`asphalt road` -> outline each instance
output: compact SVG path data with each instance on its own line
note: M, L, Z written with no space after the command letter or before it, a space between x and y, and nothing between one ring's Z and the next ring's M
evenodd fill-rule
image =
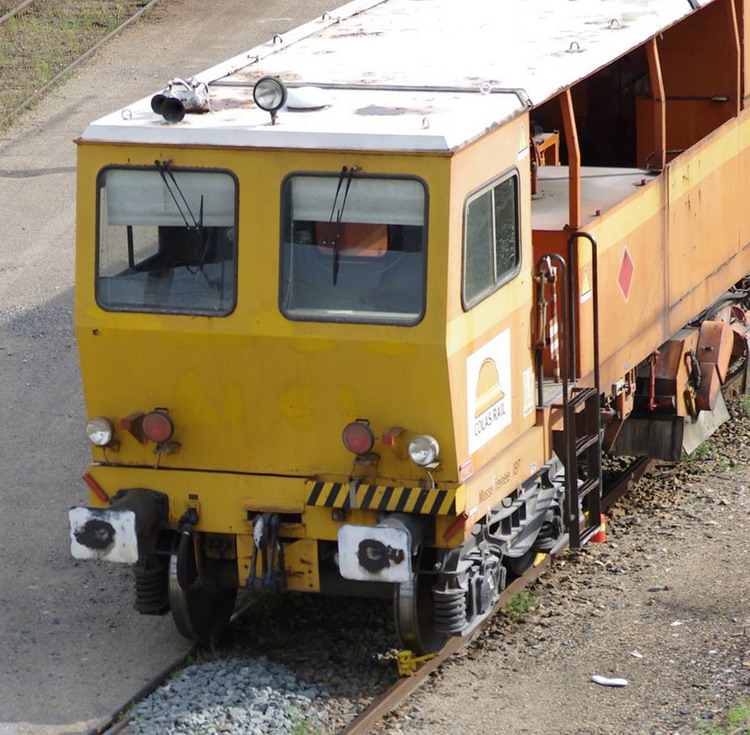
M162 0L155 15L137 24L105 47L66 84L57 89L0 140L0 508L0 735L84 732L187 646L167 618L141 617L132 610L132 576L129 569L74 561L69 554L67 509L86 500L86 489L80 478L88 460L85 417L72 323L74 264L76 139L89 121L162 88L173 76L187 77L323 13L339 3L316 0L221 0L208 4L193 0Z

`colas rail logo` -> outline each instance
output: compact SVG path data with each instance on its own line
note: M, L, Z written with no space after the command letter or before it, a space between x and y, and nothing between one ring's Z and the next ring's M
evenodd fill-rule
M505 330L467 358L467 384L468 436L469 452L474 453L511 423L511 381L510 330Z

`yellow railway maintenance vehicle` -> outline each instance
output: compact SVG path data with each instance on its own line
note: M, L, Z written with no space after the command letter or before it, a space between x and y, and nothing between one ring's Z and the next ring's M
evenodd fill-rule
M745 37L750 19L746 0L384 0L356 1L190 79L175 78L159 93L90 124L79 139L76 325L93 460L84 478L91 489L90 506L70 510L72 554L133 564L138 611L172 615L181 633L206 642L226 625L239 587L392 597L401 645L422 653L438 648L448 635L467 635L488 613L507 579L526 570L537 553L585 543L600 525L601 452L676 458L698 445L727 415L720 386L746 367L750 250L750 118L745 107L750 79Z

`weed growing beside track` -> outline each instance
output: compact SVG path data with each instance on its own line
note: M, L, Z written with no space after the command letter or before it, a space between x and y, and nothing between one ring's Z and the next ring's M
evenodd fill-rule
M23 107L84 53L105 38L137 12L148 4L149 0L35 0L17 14L7 19L0 27L0 128L7 127ZM21 4L18 0L0 0L0 18Z

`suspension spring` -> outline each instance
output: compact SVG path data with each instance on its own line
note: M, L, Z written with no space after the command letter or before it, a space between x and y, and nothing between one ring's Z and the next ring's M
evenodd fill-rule
M433 593L435 617L435 630L450 635L459 634L466 627L467 621L466 598L465 591L459 588L443 590L433 589Z
M134 567L135 585L135 608L138 613L150 615L162 615L169 611L169 603L167 595L167 566L157 558L156 563L148 564L143 567Z

